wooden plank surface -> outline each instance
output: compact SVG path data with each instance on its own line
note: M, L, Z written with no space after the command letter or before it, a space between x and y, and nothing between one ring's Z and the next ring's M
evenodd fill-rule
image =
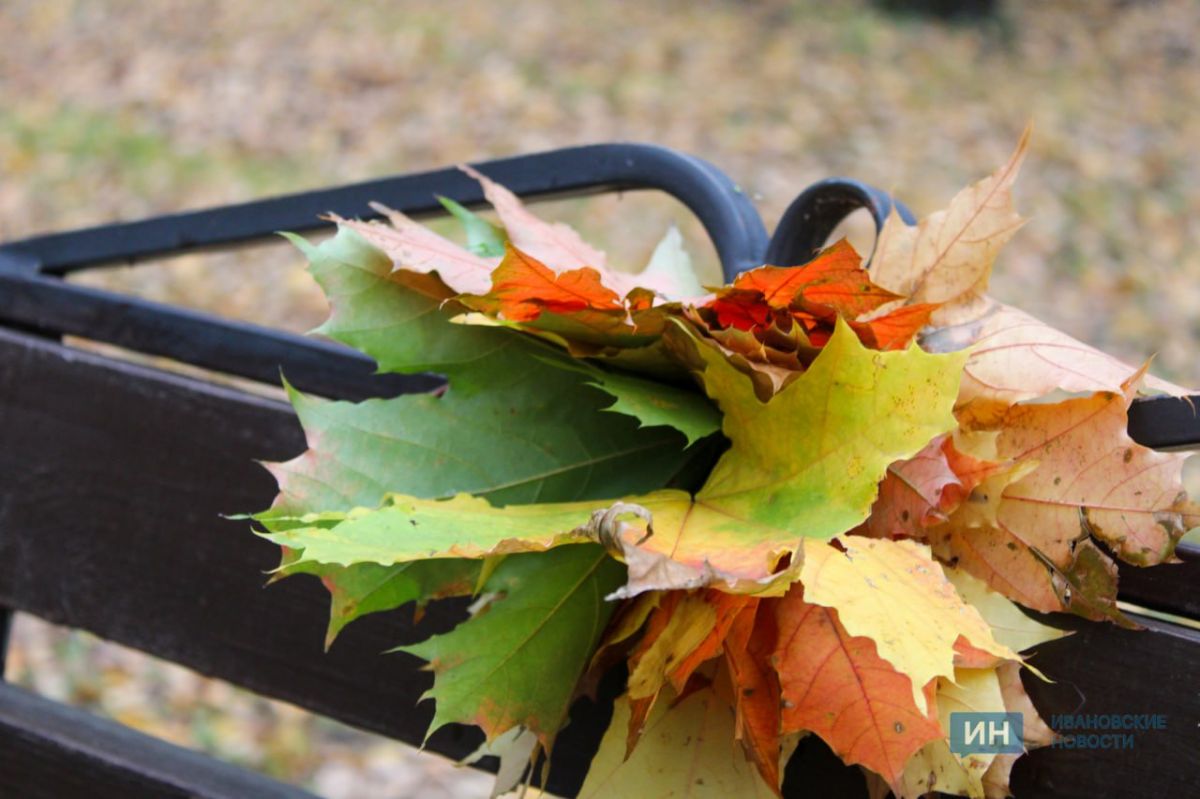
M124 726L0 683L0 796L24 799L248 799L314 799L313 794L134 731Z
M415 628L403 612L370 617L349 627L328 655L321 652L327 599L316 581L297 577L264 590L262 573L276 562L274 548L249 534L244 523L222 520L218 514L264 508L274 493L273 481L253 459L283 459L303 450L302 435L289 409L282 404L78 351L36 338L0 331L0 601L55 622L77 627L411 744L421 740L432 706L416 702L430 682L414 658L378 653L401 642L416 640L459 619L461 603L437 604ZM1058 682L1029 686L1047 714L1074 712L1168 713L1170 729L1145 736L1131 752L1095 753L1061 750L1039 752L1017 767L1017 782L1024 796L1185 795L1194 777L1200 700L1194 666L1200 662L1200 641L1194 632L1168 626L1136 634L1105 625L1090 625L1073 638L1045 646L1033 661ZM564 796L575 792L609 713L607 706L577 705L557 750L549 788ZM459 757L475 747L476 733L450 727L434 737L430 749ZM808 796L821 781L812 773L789 782L788 796ZM834 780L840 772L817 752L804 755L806 764ZM610 679L608 695L620 685Z

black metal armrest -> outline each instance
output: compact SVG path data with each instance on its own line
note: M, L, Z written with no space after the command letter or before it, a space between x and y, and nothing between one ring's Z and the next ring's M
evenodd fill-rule
M267 383L277 384L281 367L297 388L330 397L353 399L429 390L441 383L434 375L374 375L374 361L346 348L255 325L228 321L202 313L63 282L57 278L82 269L239 245L267 239L279 230L310 231L331 226L319 217L331 211L349 217L376 218L368 203L378 200L418 218L445 213L435 196L444 195L474 208L485 204L480 185L457 169L451 168L300 194L33 237L0 245L0 325L9 324L53 335L75 335ZM758 213L746 195L711 163L666 148L641 144L597 144L480 163L480 170L521 196L533 200L627 190L656 189L674 196L696 214L713 242L727 278L761 263L768 238Z
M319 217L330 212L351 217L378 218L368 203L379 201L417 218L445 214L435 197L442 194L472 208L486 204L479 184L457 169L449 168L209 209L172 214L135 222L117 223L39 236L0 245L0 267L59 275L107 264L127 263L208 248L220 248L262 240L281 230L305 232L330 226ZM768 237L757 211L742 191L716 167L698 158L655 145L625 143L587 145L479 163L478 169L523 198L534 200L616 191L656 189L676 197L700 219L713 242L727 277L761 263Z

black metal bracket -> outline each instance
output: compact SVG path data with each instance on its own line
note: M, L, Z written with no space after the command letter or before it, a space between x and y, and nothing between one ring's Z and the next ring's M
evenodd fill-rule
M860 181L844 178L831 178L811 185L794 200L785 211L767 248L765 262L773 265L790 266L807 262L824 246L836 227L853 212L863 207L871 213L877 235L894 208L903 221L911 225L917 221L909 209L886 193Z

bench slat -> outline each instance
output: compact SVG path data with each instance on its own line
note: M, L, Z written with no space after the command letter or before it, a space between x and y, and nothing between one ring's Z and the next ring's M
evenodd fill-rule
M282 372L299 390L331 398L353 400L429 391L445 384L443 379L434 375L376 374L377 364L372 358L345 346L129 296L65 282L56 278L0 272L0 323L43 332L51 336L72 335L277 386Z
M124 726L0 683L0 796L39 799L244 799L316 799L312 794L206 756L148 736Z
M1121 598L1143 607L1168 613L1194 620L1200 620L1200 591L1196 591L1200 583L1200 548L1193 544L1185 544L1177 547L1177 555L1182 562L1146 568L1141 568L1127 564L1120 564L1120 588Z

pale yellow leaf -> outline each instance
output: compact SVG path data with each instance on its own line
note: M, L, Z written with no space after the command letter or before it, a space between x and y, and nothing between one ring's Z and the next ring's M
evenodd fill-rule
M980 316L926 333L920 341L929 352L952 352L970 349L959 391L957 407L998 405L1005 406L1061 391L1070 392L1118 391L1138 370L1050 326L1014 307L989 301ZM1189 394L1187 389L1150 376L1146 378L1145 387L1152 391L1176 395Z
M989 177L959 192L945 210L939 211L922 220L917 226L909 226L893 212L880 232L872 262L872 278L875 283L915 302L944 304L934 313L933 322L943 324L953 321L957 306L969 305L986 291L989 274L997 253L1023 223L1013 206L1011 189L1027 150L1030 132L1027 128L1010 160Z
M777 795L763 781L734 740L734 713L728 701L711 688L695 691L676 704L671 701L669 687L661 700L656 703L637 747L626 761L626 735L630 714L629 699L623 696L616 701L612 720L588 772L578 799L614 799L621 797L644 799L743 799L766 799Z
M436 273L455 294L487 293L491 285L491 273L501 259L481 257L439 235L396 210L380 207L388 216L390 224L337 219L340 225L353 229L392 260L394 270L424 274Z

